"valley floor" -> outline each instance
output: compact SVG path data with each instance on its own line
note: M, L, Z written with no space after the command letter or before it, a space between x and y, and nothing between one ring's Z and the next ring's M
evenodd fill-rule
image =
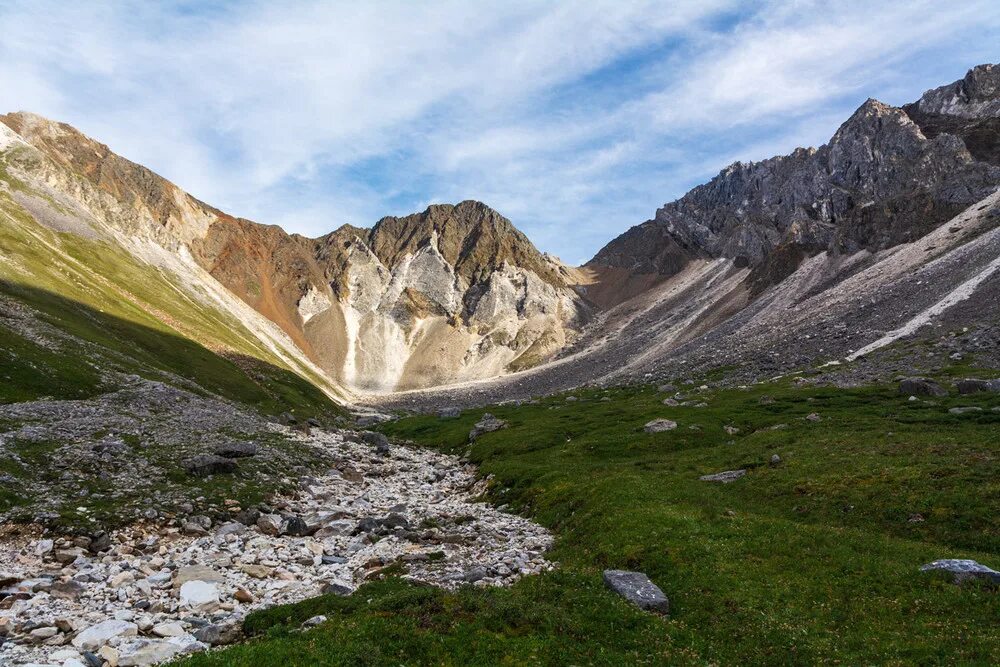
M122 654L174 657L182 667L438 664L996 664L1000 659L1000 593L981 584L956 585L943 576L921 572L920 566L942 558L970 558L1000 569L1000 393L957 394L951 383L970 369L956 365L939 378L949 395L911 397L890 384L855 388L817 387L794 377L748 387L722 388L699 384L586 390L487 409L508 425L469 441L469 431L487 410L470 409L455 418L415 415L380 427L391 439L412 444L379 445L377 437L284 434L289 439L324 450L338 470L327 476L314 472L296 480L300 490L268 504L282 526L227 524L222 516L200 537L192 517L164 533L130 529L113 535L113 556L54 555L35 537L14 542L0 570L21 570L31 584L0 617L26 614L7 659L64 655L75 649L29 643L25 631L63 624L68 643L84 625L106 617L143 625L138 636L114 640ZM604 569L645 572L670 598L670 616L642 612L604 588ZM189 570L193 566L209 566L219 579L209 583L224 605L184 602L175 584L206 573ZM209 640L222 629L249 637L242 643L184 657L194 637ZM295 537L288 516L328 527L313 537ZM312 597L321 585L336 580L356 591ZM746 473L726 485L699 478L732 469ZM76 600L51 596L68 571ZM648 434L643 426L656 418L677 422L672 430ZM150 570L158 585L144 595L139 582ZM239 587L255 602L228 603ZM157 637L149 623L182 637ZM476 464L481 482L456 458Z
M851 389L821 388L790 381L723 390L685 385L665 393L649 387L580 391L527 404L489 409L510 426L468 443L469 428L484 414L482 409L466 411L457 420L418 415L382 427L386 434L447 452L466 453L491 480L489 496L496 503L534 518L556 535L549 557L558 569L521 580L509 588L466 587L450 592L394 578L368 584L347 598L327 596L251 614L244 627L254 638L241 645L188 658L184 667L220 665L545 664L996 664L1000 655L1000 593L980 585L955 585L945 578L920 572L920 566L940 558L970 558L1000 568L1000 394L909 398L893 385ZM641 612L603 588L601 573L606 568L644 571L671 599L669 618ZM737 468L747 473L731 484L714 484L699 477ZM642 426L657 417L676 421L676 429L647 434ZM303 621L322 614L320 626L302 632ZM980 408L952 413L952 407Z

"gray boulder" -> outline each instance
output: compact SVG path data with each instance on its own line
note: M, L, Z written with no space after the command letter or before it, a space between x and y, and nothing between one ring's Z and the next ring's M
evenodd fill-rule
M979 580L996 585L1000 585L1000 573L973 560L965 559L941 559L921 566L921 571L939 571L951 574L954 583L959 584L969 581Z
M226 474L235 472L237 468L236 461L216 455L208 454L202 454L194 457L185 461L184 466L189 475L201 477L218 474Z
M655 419L645 424L644 429L646 433L658 433L676 429L678 424L674 421L666 419Z
M739 469L735 470L725 471L713 474L701 476L698 480L726 484L731 483L741 478L746 475L747 471L746 469ZM777 463L780 463L780 456L779 459Z
M942 387L935 382L926 378L914 377L903 379L899 385L899 392L901 395L914 396L944 396L948 394Z
M974 406L970 406L968 407L954 407L948 410L949 413L955 415L961 415L971 413L978 413L983 412L982 408Z
M633 604L644 610L665 614L669 614L669 600L660 588L651 582L645 574L638 572L615 570L604 570L603 579L607 587Z
M964 395L982 392L995 392L1000 393L1000 380L987 380L968 378L957 382L956 386L958 393Z
M451 419L460 417L461 413L461 408L455 407L446 407L439 410L438 415L440 419Z
M481 419L476 423L470 432L469 439L474 440L480 435L485 433L497 431L507 427L507 422L496 417L489 413L485 413Z

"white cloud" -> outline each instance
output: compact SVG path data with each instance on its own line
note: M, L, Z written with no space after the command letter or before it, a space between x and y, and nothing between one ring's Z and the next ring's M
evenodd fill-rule
M963 29L972 25L1000 24L995 2L942 3L924 0L903 3L836 3L812 1L783 5L779 3L729 33L707 36L706 49L677 83L647 100L657 121L664 127L705 123L739 125L774 116L814 111L825 101L863 88L878 85L894 75L893 66L911 57L915 51L960 38Z

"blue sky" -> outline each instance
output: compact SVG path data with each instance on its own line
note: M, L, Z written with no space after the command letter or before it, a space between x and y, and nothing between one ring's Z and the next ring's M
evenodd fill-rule
M0 110L31 110L73 125L226 211L313 237L347 223L368 227L381 217L419 211L431 203L481 199L514 221L539 247L575 264L589 259L604 243L736 160L759 160L804 145L821 145L867 96L898 105L962 76L971 65L1000 61L1000 4L994 0L959 2L627 2L292 2L64 3L0 1Z

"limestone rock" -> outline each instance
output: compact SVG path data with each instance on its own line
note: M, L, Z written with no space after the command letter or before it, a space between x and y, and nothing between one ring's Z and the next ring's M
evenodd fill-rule
M646 433L658 433L673 430L677 428L677 422L667 419L655 419L645 424L644 429Z
M219 604L219 591L216 584L204 581L194 580L184 583L180 588L180 592L179 596L181 605L197 611L211 611Z
M725 471L699 477L699 480L703 481L727 484L736 481L746 475L747 470L743 469L739 469L735 470ZM780 463L780 457L778 462Z
M952 574L954 583L963 583L967 581L980 580L1000 586L1000 573L974 560L964 559L941 559L921 566L921 571L940 571Z
M485 413L481 419L476 423L470 432L469 439L474 440L479 436L485 433L494 432L507 427L507 422L496 417L489 413Z
M669 614L669 601L661 589L651 582L645 574L638 572L615 570L604 570L603 577L606 586L632 603L642 609L663 614Z
M138 628L134 623L111 619L91 626L80 632L71 642L74 647L89 651L97 651L114 638L124 638L137 636Z

